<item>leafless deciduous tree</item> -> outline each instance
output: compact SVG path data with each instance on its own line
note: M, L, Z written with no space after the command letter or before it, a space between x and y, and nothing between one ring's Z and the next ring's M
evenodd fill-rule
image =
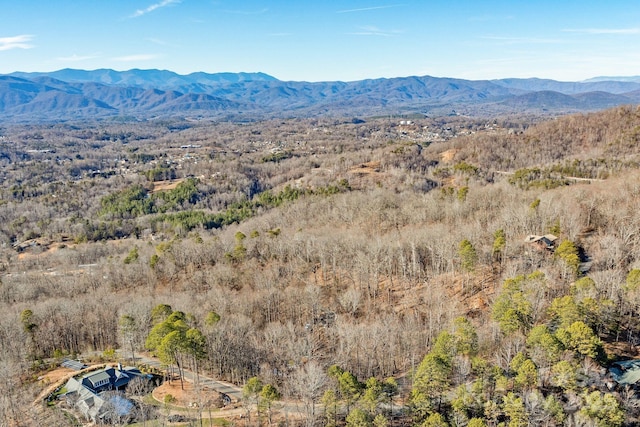
M325 368L315 361L311 361L299 367L294 371L290 381L290 386L294 395L302 400L305 414L306 425L311 426L315 425L318 416L316 412L316 406L325 389L328 380Z

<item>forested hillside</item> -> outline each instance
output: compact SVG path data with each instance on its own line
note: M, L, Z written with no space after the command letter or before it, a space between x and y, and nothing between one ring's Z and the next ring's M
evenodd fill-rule
M198 331L203 336L197 351L187 345L178 352L189 368L242 385L268 384L276 387L282 399L302 402L300 425L364 425L481 426L568 425L637 426L640 409L637 390L617 385L608 370L614 361L636 358L640 336L640 150L640 109L622 106L613 110L541 121L525 118L473 120L464 117L354 120L303 119L240 123L164 120L1 126L0 131L0 312L0 383L6 392L0 399L0 425L73 425L61 410L32 404L44 386L37 379L53 359L115 349L151 350L170 361L159 331ZM529 235L558 237L549 249L524 242ZM269 399L248 386L248 397Z
M640 82L632 81L564 82L536 79L470 80L442 77L422 76L370 79L349 82L337 81L314 82L282 81L262 73L196 73L181 75L165 70L139 70L119 71L104 69L90 71L66 69L52 72L25 73L19 72L0 76L0 112L5 120L24 123L116 118L121 120L182 117L240 121L297 117L355 116L362 117L417 114L435 117L461 114L484 118L514 114L533 114L546 116L599 110L639 102Z

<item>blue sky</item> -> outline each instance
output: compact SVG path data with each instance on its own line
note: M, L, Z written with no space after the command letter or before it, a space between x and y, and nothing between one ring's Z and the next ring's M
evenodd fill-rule
M346 0L342 1L174 0L0 0L0 73L19 71L51 71L64 68L165 69L182 74L198 71L211 72L264 72L282 80L311 81L350 81L371 78L422 75L476 79L516 77L536 77L563 80L579 80L601 75L618 76L640 75L640 4L636 1L565 1L561 0L507 1Z

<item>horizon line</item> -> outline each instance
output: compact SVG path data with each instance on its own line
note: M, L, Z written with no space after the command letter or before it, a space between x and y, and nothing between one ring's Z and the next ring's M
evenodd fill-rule
M385 80L409 78L415 77L419 78L423 78L427 77L441 79L450 79L470 81L497 81L510 79L521 80L529 80L533 79L557 81L558 82L576 82L580 83L585 82L590 82L597 79L613 79L610 81L620 81L620 79L640 79L640 75L628 75L610 76L600 75L578 80L560 80L552 78L535 76L525 77L507 77L485 78L471 79L452 76L436 76L428 74L420 75L416 74L400 76L386 77L370 77L353 80L332 80L328 79L324 80L316 80L312 81L303 79L297 80L283 80L271 74L261 71L218 71L214 72L204 71L194 71L187 73L180 73L169 69L151 68L131 68L122 70L111 68L103 68L87 69L66 67L50 71L14 71L7 73L0 73L0 76L11 76L17 74L36 74L43 75L56 73L64 71L76 71L88 73L102 71L112 71L118 73L124 73L136 71L148 72L150 71L167 72L175 74L179 76L187 76L200 73L212 75L225 74L261 74L272 78L281 82L305 82L312 83L335 82L341 82L345 83L372 80Z

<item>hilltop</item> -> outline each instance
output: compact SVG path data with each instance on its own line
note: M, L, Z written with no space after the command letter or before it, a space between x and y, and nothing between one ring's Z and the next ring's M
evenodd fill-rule
M540 79L507 79L478 81L426 76L417 76L344 82L306 82L282 81L263 73L193 73L186 76L163 70L140 70L118 71L104 69L91 71L67 69L48 73L14 73L0 77L0 111L7 121L53 121L94 118L140 119L178 117L248 120L297 117L346 116L366 117L405 114L418 114L424 116L460 115L484 117L506 114L536 114L553 115L597 110L640 102L640 82L631 79L624 81L619 79L576 82L564 82Z

